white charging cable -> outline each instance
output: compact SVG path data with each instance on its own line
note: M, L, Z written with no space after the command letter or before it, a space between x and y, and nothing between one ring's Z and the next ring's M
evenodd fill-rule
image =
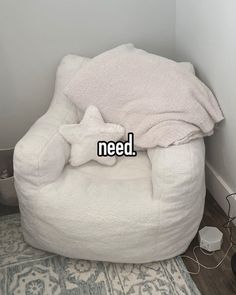
M236 200L236 193L229 194L226 198L228 204L227 221L223 226L227 229L229 233L230 243L228 248L225 254L221 260L219 261L217 265L213 266L207 266L199 262L199 260L196 254L196 249L198 249L199 248L203 254L208 256L212 256L215 252L210 252L208 253L205 251L198 245L193 248L193 252L194 258L191 257L186 255L181 255L182 258L186 258L191 260L192 261L197 264L198 267L196 272L188 271L189 270L185 271L189 273L189 274L196 275L200 273L201 267L205 269L212 270L218 268L223 262L227 256L233 245L236 245L232 238L232 223L236 218L236 216L232 217L231 216L231 205L229 199L230 198L234 198L232 199Z
M196 246L193 248L193 252L194 258L191 257L186 255L181 255L182 258L186 258L191 260L197 264L198 266L198 268L196 272L187 271L189 274L196 275L200 273L201 267L205 269L212 270L218 268L223 262L227 256L229 252L233 245L231 242L230 245L227 250L224 256L217 265L213 266L207 266L200 263L195 251L199 248L204 254L210 256L214 254L216 252L213 252L207 253L200 248L200 246Z

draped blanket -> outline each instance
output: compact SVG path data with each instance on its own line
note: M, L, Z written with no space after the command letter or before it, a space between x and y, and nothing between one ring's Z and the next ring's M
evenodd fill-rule
M141 148L151 148L157 146L166 147L170 145L186 143L196 138L212 135L215 123L222 121L223 116L215 97L209 89L190 71L180 63L137 49L132 44L126 44L105 52L88 61L75 75L65 89L65 93L82 112L90 105L97 105L105 121L123 125L126 130L126 134L133 131L135 140L135 146Z

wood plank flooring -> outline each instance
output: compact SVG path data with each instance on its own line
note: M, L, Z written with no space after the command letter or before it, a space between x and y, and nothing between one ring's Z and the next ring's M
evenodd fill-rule
M192 277L200 291L201 291L202 295L231 295L236 294L236 278L233 274L231 270L231 257L233 253L236 253L236 247L234 247L229 253L224 261L221 266L216 269L212 270L208 270L201 268L199 275L192 275ZM216 226L224 233L222 250L218 251L212 256L206 256L198 250L196 252L200 262L205 265L212 266L218 265L217 264L225 254L229 246L229 240L228 233L226 229L222 227L226 220L226 216L223 211L209 193L207 193L204 215L200 227L201 228L205 226ZM183 259L189 271L197 271L197 266L191 261L187 259ZM186 254L193 257L192 252L194 246L198 244L197 236L191 244ZM234 240L236 240L236 227L233 233Z
M11 214L13 214L19 212L19 207L15 206L6 206L0 203L0 216Z

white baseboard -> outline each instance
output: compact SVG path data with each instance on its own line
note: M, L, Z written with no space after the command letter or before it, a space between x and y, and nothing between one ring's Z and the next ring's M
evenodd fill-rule
M226 214L228 209L228 204L225 198L228 195L234 192L226 182L216 171L206 160L206 184L207 188L216 201L225 212ZM236 200L232 199L230 200L231 206L231 216L236 216ZM235 224L236 226L236 221Z

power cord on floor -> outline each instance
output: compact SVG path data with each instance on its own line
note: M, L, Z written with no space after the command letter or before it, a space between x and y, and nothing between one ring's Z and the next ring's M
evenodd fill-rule
M236 216L231 217L231 204L229 199L234 196L235 198L236 194L236 193L233 193L226 196L226 200L228 204L227 218L227 222L223 223L223 227L227 229L229 233L229 237L230 243L228 248L225 254L221 260L219 261L217 265L213 266L207 266L199 262L199 260L196 254L196 249L200 248L200 250L203 254L208 256L212 256L215 252L207 252L203 250L200 246L195 246L193 249L193 254L194 258L191 257L186 255L181 255L182 258L186 258L191 260L192 261L197 264L198 267L196 272L188 271L187 271L189 274L196 275L200 273L201 267L205 269L212 270L218 268L223 262L231 249L236 243L233 239L233 232L232 234L233 227L232 223L236 218Z
M232 224L233 222L236 218L236 216L232 217L230 216L231 214L231 204L229 200L229 198L233 197L234 196L235 198L236 194L236 193L231 193L233 194L229 194L226 198L226 200L228 204L227 218L228 218L227 222L223 224L223 227L227 229L228 229L230 241L233 245L236 245L236 243L234 240L233 242L232 232L233 228L233 224ZM236 198L235 199L236 201Z

